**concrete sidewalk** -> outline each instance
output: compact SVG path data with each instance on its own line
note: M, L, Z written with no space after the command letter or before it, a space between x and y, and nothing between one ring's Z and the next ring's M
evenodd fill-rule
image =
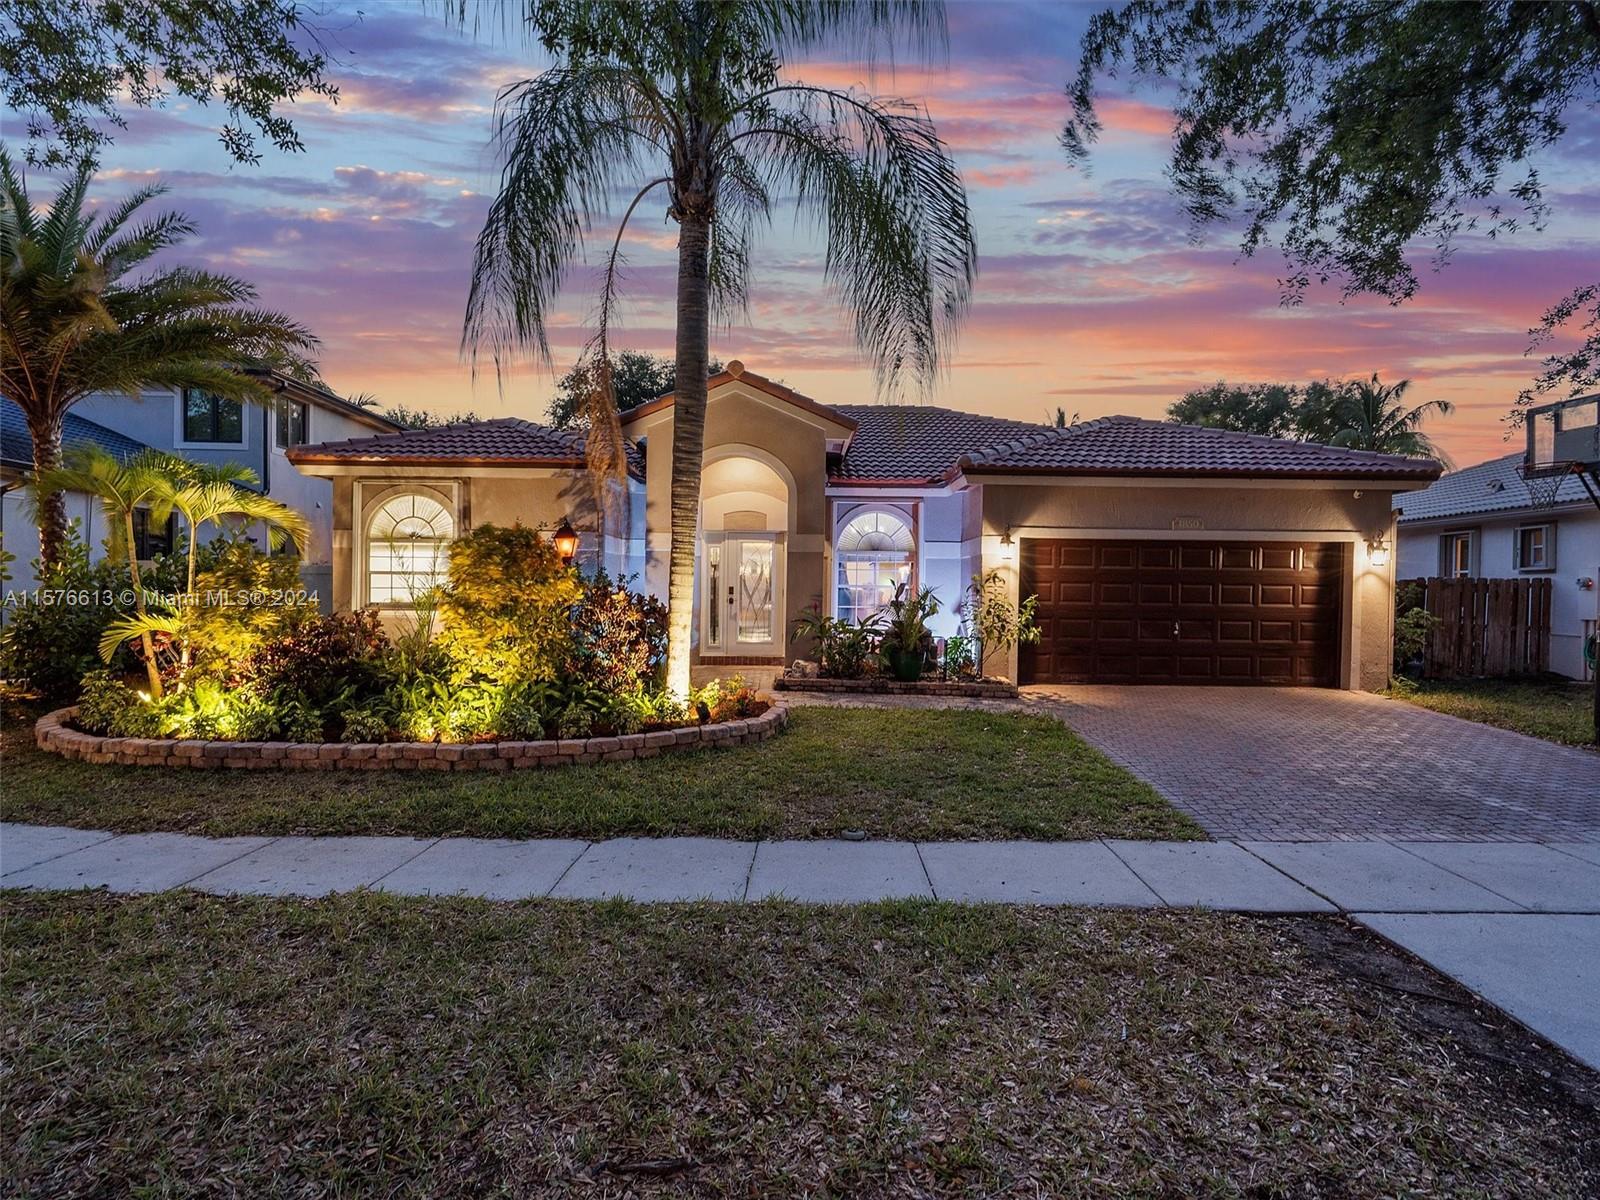
M501 901L527 898L748 901L780 897L803 902L846 903L905 898L1018 904L1201 908L1263 913L1347 913L1451 976L1598 1069L1600 1064L1600 880L1600 844L1421 842L960 842L730 841L702 838L620 838L607 841L380 837L244 837L217 839L163 833L124 834L0 823L0 887L156 892L182 886L219 894L313 896L365 888L402 895L461 895Z

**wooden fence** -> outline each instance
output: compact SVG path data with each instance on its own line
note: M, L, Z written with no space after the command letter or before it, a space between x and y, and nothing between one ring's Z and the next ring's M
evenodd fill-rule
M1424 606L1437 620L1423 655L1423 675L1430 678L1496 677L1537 674L1548 671L1552 584L1550 579L1427 578L1407 581L1421 586L1425 593Z

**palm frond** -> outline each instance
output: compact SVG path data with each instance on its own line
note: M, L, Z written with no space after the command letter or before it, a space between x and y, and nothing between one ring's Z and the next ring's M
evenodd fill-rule
M152 637L160 635L177 640L184 636L183 617L173 614L148 613L144 614L131 614L117 618L104 628L98 647L98 651L103 661L109 663L126 643L148 635Z

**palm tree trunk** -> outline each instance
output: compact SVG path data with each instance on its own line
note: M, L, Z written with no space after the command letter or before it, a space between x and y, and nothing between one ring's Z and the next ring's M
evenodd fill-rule
M667 689L680 699L689 693L693 612L692 608L707 394L707 363L709 351L709 276L710 204L703 203L678 204L680 225L676 331L675 395L671 469L671 538L669 555ZM704 603L716 603L717 597L704 597Z
M59 490L38 497L37 510L38 515L40 579L46 578L62 558L68 530L65 497ZM34 475L36 479L60 466L62 454L62 417L58 414L39 415L29 411L27 423L33 446Z
M146 614L134 527L133 512L129 507L123 514L131 581L134 597L135 610L141 617ZM141 646L144 655L151 696L157 699L162 697L163 691L152 638L146 630L141 635Z

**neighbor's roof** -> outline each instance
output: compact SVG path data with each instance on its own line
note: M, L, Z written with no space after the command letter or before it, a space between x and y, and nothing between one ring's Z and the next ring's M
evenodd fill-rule
M1460 516L1533 509L1532 500L1518 472L1524 454L1517 452L1445 475L1429 487L1406 495L1396 503L1402 511L1401 522L1416 522ZM1578 477L1569 476L1561 480L1555 499L1555 504L1588 503L1588 498Z
M830 473L830 482L837 484L938 483L948 476L959 458L990 446L1049 428L1038 424L935 407L884 404L874 405L836 405L831 408L854 422L857 428L840 463Z
M297 447L287 452L291 462L330 464L381 464L417 465L438 463L582 468L585 464L583 432L559 430L520 418L498 418ZM629 471L637 475L643 463L636 450L628 447Z
M1398 481L1438 479L1441 465L1431 459L1417 459L1127 416L1108 416L1065 428L1049 428L961 456L957 466L962 471L981 474L1038 474L1092 476L1162 476L1380 479Z
M124 460L150 448L146 444L69 411L63 418L62 443L64 452L94 445ZM0 397L0 464L31 470L33 465L33 444L22 409L8 398Z

